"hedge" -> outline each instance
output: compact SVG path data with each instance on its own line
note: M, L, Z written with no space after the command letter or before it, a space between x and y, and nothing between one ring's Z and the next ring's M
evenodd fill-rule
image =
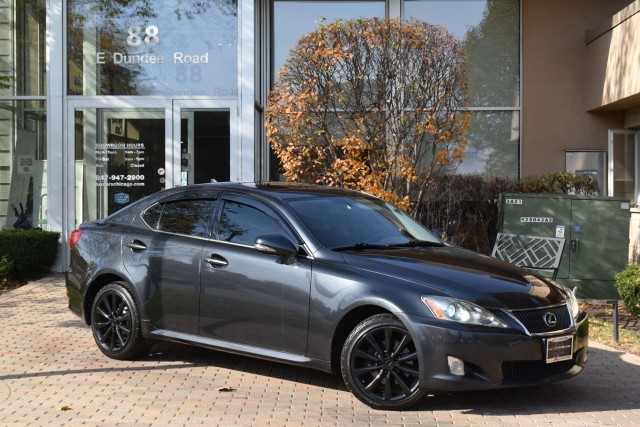
M485 254L489 254L495 242L498 224L498 203L500 194L504 192L550 194L584 194L591 195L598 194L597 184L590 175L585 176L567 172L557 172L538 177L526 177L518 181L501 178L487 179L478 175L468 175L446 174L440 175L430 184L428 192L417 212L416 219L429 228L441 232L447 242Z
M32 277L40 273L47 272L56 259L58 244L60 233L56 232L45 231L38 229L0 229L0 278L22 279Z

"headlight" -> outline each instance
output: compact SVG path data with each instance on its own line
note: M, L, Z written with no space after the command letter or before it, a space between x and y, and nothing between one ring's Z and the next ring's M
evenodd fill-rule
M452 298L427 296L422 296L421 299L437 319L444 320L467 324L494 327L507 328L508 326L501 320L488 311L472 303Z
M573 291L572 290L564 286L562 287L566 294L567 298L567 305L568 305L572 315L574 319L578 316L581 310L578 302Z

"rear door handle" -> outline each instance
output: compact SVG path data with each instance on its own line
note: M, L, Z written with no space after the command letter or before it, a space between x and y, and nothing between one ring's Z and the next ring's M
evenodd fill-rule
M130 242L125 245L135 251L143 251L147 249L147 248L146 244L137 239Z
M223 257L219 255L215 254L211 254L211 256L204 259L204 261L211 265L212 267L216 268L220 267L224 267L228 265L228 261Z

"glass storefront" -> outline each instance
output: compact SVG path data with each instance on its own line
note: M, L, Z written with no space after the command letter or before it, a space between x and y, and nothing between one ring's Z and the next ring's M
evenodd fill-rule
M164 144L165 124L164 109L75 109L75 120L76 165L75 170L76 206L76 217L82 221L94 220L108 215L148 194L164 189L165 148Z
M67 0L68 35L67 50L68 76L68 95L118 95L199 96L228 97L238 95L238 23L237 2L233 0L223 0L196 2L150 2L143 0L119 1Z
M462 44L466 57L466 68L471 90L469 102L472 113L469 130L467 134L468 144L463 162L458 169L457 173L480 174L488 177L499 176L514 179L519 178L520 125L520 2L516 0L404 0L404 17L420 19L432 24L442 25Z
M264 125L261 114L269 87L298 39L321 24L341 19L381 17L414 17L445 26L464 44L468 58L468 71L474 90L470 108L474 114L469 131L470 147L460 172L517 176L519 167L519 0L349 0L345 1L263 0L221 0L197 2L100 1L92 0L0 0L0 142L0 227L39 226L63 231L64 235L81 222L101 218L150 193L171 187L202 182L278 178L259 174L269 162L266 141L253 138Z
M11 2L4 0L0 2L0 51L0 96L42 96L46 95L46 10L46 0L37 0L33 1L21 0Z
M431 24L442 25L461 43L466 56L468 77L471 85L470 107L519 107L520 94L520 13L518 0L406 0L404 4L404 18L413 18L422 20Z
M304 35L315 30L322 23L326 24L340 19L344 20L362 18L385 17L386 4L384 0L368 1L301 1L275 0L273 7L273 47L274 51L272 71L275 76L285 62L290 50L294 47L297 41Z
M217 181L227 181L231 179L235 134L232 128L230 111L234 108L232 104L219 102L193 101L182 101L168 102L159 100L147 102L139 108L130 108L123 106L116 108L75 107L73 119L75 150L74 180L75 184L75 211L76 225L83 221L95 220L104 217L145 196L170 187Z
M238 4L236 0L167 3L136 0L125 2L99 2L92 0L67 0L66 4L67 16L67 94L70 98L67 115L73 114L73 134L69 134L74 146L75 224L104 217L145 196L170 187L212 181L230 181L238 160L235 133L239 78L239 33Z
M417 19L432 24L444 26L461 44L466 56L466 70L470 85L469 109L472 113L466 155L456 172L489 176L501 176L515 179L519 178L520 131L520 0L403 0L401 10L404 19ZM301 36L314 30L320 23L328 23L341 19L385 17L387 3L380 1L348 1L342 2L273 0L273 56L272 79L276 78L277 73L284 63L290 50ZM272 166L272 178L277 179L274 170Z
M29 228L46 225L48 204L47 183L46 120L46 109L43 101L10 101L0 103L0 163L0 227Z
M45 97L47 93L46 54L46 2L42 0L0 1L0 98L0 182L0 228L8 227L25 228L46 227L48 202L47 185L47 119Z

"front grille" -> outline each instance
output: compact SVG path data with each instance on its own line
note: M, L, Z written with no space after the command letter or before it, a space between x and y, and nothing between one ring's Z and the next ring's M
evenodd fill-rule
M526 380L539 379L561 374L570 370L575 364L575 356L574 359L548 364L543 361L508 361L502 363L502 372L504 380Z
M512 315L518 319L530 333L534 334L547 333L569 329L571 326L571 318L567 305L562 305L562 306L547 308L528 310L523 310L511 311ZM549 313L554 314L557 323L553 326L549 326L545 321L545 316Z

